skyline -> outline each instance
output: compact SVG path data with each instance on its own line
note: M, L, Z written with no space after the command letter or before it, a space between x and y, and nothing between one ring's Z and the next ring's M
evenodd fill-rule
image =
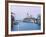
M32 7L34 6L28 7L21 6L11 5L11 13L12 11L15 15L14 16L16 20L21 20L27 16L27 14L28 12L30 16L31 15L36 18L37 18L37 15L40 14L41 10L41 8L39 6L35 7L37 6Z

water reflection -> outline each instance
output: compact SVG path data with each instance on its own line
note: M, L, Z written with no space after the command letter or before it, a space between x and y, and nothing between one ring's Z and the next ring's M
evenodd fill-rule
M16 26L14 23L13 28L12 32L13 31L21 31L32 30L40 30L40 26L37 24L31 23L27 22L29 23L25 22L19 22Z

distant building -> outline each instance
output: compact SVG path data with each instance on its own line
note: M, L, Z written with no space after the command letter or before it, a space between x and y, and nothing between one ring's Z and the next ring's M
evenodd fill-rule
M35 23L41 25L41 17L42 16L38 15L38 18L35 18L31 16L33 15L29 15L27 12L27 16L28 17L24 18L23 22L30 22Z
M31 16L33 15L29 15L27 12L27 17L23 19L25 20L22 21L29 22L35 23L36 21L36 19Z

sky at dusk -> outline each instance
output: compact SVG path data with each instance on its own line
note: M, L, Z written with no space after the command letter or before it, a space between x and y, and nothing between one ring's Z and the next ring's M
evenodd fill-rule
M23 6L11 5L11 9L10 7L12 13L13 12L15 15L14 16L16 20L21 20L27 16L27 12L30 16L31 15L36 18L37 18L37 15L41 13L41 7L39 6Z

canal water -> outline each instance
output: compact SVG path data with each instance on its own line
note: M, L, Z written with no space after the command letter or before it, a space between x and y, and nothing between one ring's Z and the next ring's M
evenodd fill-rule
M22 31L33 30L40 30L40 25L32 23L27 22L29 23L25 22L20 22L16 25L13 25L13 30L11 31Z

